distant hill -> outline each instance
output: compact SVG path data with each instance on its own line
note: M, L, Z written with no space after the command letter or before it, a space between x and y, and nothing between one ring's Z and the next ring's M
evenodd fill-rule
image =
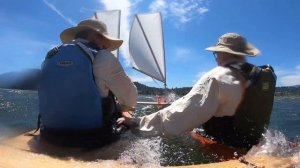
M40 70L38 69L28 69L23 71L17 72L13 72L5 73L0 75L0 88L14 89L27 90L37 90L40 74ZM190 91L192 87L171 88L166 90L167 89L162 88L150 87L140 83L136 82L134 82L138 90L138 93L144 95L161 95L169 91L175 92L178 96L182 96L186 94ZM300 98L300 85L296 85L294 86L288 86L276 87L276 91L275 95L278 96L299 96Z
M297 85L293 86L288 86L276 87L276 91L275 96L295 96L300 97L300 85Z
M293 86L288 86L276 87L275 94L275 96L293 96L300 97L300 85L297 85ZM147 95L151 95L162 94L166 91L164 90L166 89L162 88L148 87L148 86L135 82L136 85L140 94ZM186 94L190 91L192 87L183 87L179 88L175 87L177 88L171 88L170 90L174 91L178 96L182 96Z
M134 83L136 86L138 90L138 93L144 95L162 95L167 92L174 92L178 95L180 96L183 95L187 94L191 89L191 87L174 88L168 89L162 88L150 87L145 85L138 82L134 82Z
M138 90L138 93L141 94L148 95L163 94L164 90L165 89L160 88L150 87L140 83L136 82L133 83L136 85L136 86Z
M14 72L10 72L6 73L0 75L0 88L14 89L27 90L37 90L38 83L40 74L40 70L38 69L27 69L23 71Z

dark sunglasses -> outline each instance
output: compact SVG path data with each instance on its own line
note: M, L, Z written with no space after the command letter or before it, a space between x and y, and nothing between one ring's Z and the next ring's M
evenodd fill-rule
M218 57L218 56L217 52L213 52L214 58L217 59Z

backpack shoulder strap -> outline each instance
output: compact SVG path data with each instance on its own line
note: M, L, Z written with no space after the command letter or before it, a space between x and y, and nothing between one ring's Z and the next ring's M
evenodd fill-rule
M86 53L89 58L91 62L92 63L98 51L89 49L89 48L82 43L80 42L76 42L78 43L74 43L85 53Z
M45 59L49 59L53 57L59 50L62 46L62 45L58 46L57 46L51 49L47 54L45 58Z
M91 62L93 62L94 58L95 58L96 54L98 51L89 49L89 48L82 43L80 42L78 42L73 44L76 44L86 55L87 53L87 55ZM63 44L59 46L57 46L55 47L50 50L47 54L45 58L45 59L49 59L53 57L57 52L58 54L59 49L64 46L69 44Z
M225 66L236 70L240 72L246 80L245 86L246 88L257 81L258 77L262 70L262 68L246 62L233 62L226 65Z

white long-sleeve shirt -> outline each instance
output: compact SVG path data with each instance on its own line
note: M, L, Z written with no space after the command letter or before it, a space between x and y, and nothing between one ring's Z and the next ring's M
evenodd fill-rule
M175 101L169 106L157 112L140 118L140 133L145 136L164 135L177 135L200 126L214 116L216 117L229 116L233 116L238 106L241 101L244 90L244 78L237 72L226 67L218 66L207 73L196 83L188 94Z

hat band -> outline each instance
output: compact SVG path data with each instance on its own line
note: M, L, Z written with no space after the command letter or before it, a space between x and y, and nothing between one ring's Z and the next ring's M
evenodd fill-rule
M217 43L217 47L218 45L221 46L219 45L227 47L235 51L237 51L244 52L245 51L247 47L246 48L246 44L238 45L231 44L219 42Z

